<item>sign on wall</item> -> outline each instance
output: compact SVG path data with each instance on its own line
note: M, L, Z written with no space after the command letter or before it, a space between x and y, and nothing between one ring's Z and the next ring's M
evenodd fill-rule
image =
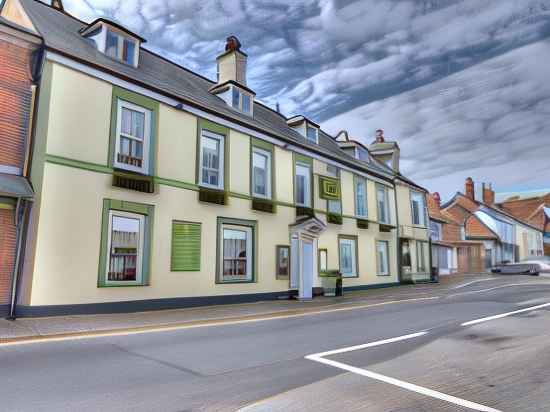
M328 200L340 200L340 187L339 180L326 177L319 177L319 183L320 189L319 187L320 198Z

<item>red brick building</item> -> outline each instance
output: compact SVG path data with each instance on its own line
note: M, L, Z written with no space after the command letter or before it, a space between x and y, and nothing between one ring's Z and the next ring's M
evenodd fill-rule
M36 94L33 76L33 68L40 60L40 39L29 30L14 25L0 16L0 79L0 317L9 314L11 305L15 279L22 263L22 254L26 233L26 223L29 210L33 197L33 192L27 178L29 171L29 153L31 136L33 105ZM17 9L7 12L16 13Z
M540 229L544 232L544 254L550 257L550 192L545 193L539 193L535 195L520 195L512 196L497 204L499 207L518 218L524 220Z
M440 197L438 193L428 195L428 210L431 223L432 257L433 266L437 267L441 275L457 273L479 273L485 271L484 258L484 252L483 243L479 241L466 239L466 230L469 214L465 208L458 207L447 210L442 209Z

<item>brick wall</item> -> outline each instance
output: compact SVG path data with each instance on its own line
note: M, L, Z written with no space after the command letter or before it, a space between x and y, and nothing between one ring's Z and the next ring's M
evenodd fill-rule
M30 115L31 95L30 63L31 57L31 50L0 38L0 86L0 165L6 165L19 168L23 167L25 152L25 146L28 130L28 124Z
M441 240L448 241L458 241L462 240L461 237L461 227L457 225L453 224L443 224L442 228L443 234L443 239Z
M14 210L0 209L0 305L8 304L10 297L11 281L15 256L16 232L14 221Z

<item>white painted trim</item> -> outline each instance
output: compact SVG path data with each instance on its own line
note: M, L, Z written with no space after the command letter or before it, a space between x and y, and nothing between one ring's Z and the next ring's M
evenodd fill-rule
M207 120L215 122L221 125L289 150L339 167L341 169L355 173L371 180L389 187L394 187L391 183L378 178L370 174L344 165L338 162L318 154L288 143L282 141L265 134L234 123L218 116L209 113L182 102L121 79L117 77L68 58L52 51L46 52L46 59L52 62L57 63L70 68L139 94L149 97L162 103L175 107L179 107L184 111ZM388 178L392 179L394 175L386 174Z

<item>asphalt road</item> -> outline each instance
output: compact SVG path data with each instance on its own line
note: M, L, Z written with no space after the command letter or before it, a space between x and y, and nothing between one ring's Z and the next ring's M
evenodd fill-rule
M284 319L182 330L0 347L0 411L234 411L242 408L246 411L373 411L377 412L454 411L477 410L451 402L456 399L499 411L550 411L550 306L465 326L460 324L473 320L550 303L550 280L530 277L512 277L501 280L477 283L433 295L438 299ZM422 335L321 357L336 364L326 364L306 356L417 333ZM426 393L422 390L431 390L443 395L443 400ZM386 377L397 381L385 382Z

